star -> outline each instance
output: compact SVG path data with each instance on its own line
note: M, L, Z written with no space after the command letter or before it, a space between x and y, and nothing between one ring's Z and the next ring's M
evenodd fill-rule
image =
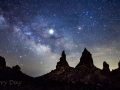
M52 29L50 29L49 32L49 34L53 35L54 34L54 30Z
M79 27L78 29L81 30L83 28Z

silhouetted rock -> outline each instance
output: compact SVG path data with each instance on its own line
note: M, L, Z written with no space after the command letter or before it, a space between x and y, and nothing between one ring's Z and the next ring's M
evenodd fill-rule
M17 65L15 66L13 66L12 69L16 71L20 71L22 69Z
M57 64L57 65L56 69L45 75L41 77L45 81L47 82L49 80L54 80L60 82L58 81L63 82L68 82L75 83L80 82L86 84L93 84L93 85L97 83L95 82L100 82L98 81L104 82L106 78L102 75L100 75L100 72L101 70L97 68L93 65L93 62L90 52L89 52L85 49L83 53L83 57L82 55L81 60L85 60L87 61L83 61L79 62L82 64L77 68L69 67L68 63L66 63L66 56L64 51L62 52L60 61ZM86 59L85 56L87 55L88 55ZM91 64L91 67L88 65Z
M64 70L65 72L65 69L69 68L69 65L67 61L66 62L66 58L65 51L63 51L61 55L60 61L58 62L56 66L56 70L57 70L61 71L59 73L63 72Z
M75 67L77 68L82 65L84 65L88 67L88 68L92 68L94 66L92 56L92 54L85 48L80 59L80 60L79 64Z
M25 90L20 87L22 87L29 84L29 83L33 81L33 78L32 77L25 74L20 71L20 67L18 65L14 66L11 68L7 66L6 67L6 62L4 58L2 57L0 57L0 89L3 90ZM2 83L5 82L7 83Z
M0 56L0 67L6 67L6 65L5 58L4 58Z
M101 70L101 74L108 76L110 76L110 73L109 64L107 64L104 60L103 65L103 69Z
M104 60L103 65L103 71L108 72L110 72L109 65L110 64L107 64Z

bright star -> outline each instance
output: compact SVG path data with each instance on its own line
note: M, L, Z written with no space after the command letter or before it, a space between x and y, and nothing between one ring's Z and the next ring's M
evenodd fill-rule
M49 34L52 34L50 35L54 34L54 30L52 29L50 29L49 32Z
M81 30L83 28L79 27L78 29Z

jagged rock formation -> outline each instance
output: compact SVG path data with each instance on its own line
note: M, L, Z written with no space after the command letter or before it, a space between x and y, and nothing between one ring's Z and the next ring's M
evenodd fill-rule
M105 73L109 73L110 72L109 65L110 64L107 64L104 60L103 65L103 67L102 72Z
M92 56L90 52L85 48L80 59L80 63L74 68L70 67L69 66L66 60L66 56L64 52L65 51L63 51L59 62L58 62L55 70L53 70L49 73L40 77L34 78L36 79L35 84L38 83L40 83L39 81L42 81L41 83L43 82L43 81L45 82L49 82L50 87L56 85L56 83L60 83L59 85L57 84L59 87L65 87L63 86L69 87L65 85L69 85L69 84L73 86L72 90L73 89L76 88L76 87L78 88L74 90L76 90L80 89L81 90L82 88L81 87L82 87L84 87L83 89L84 90L85 90L85 87L87 87L83 85L87 85L88 88L89 84L91 88L92 85L94 88L90 90L100 90L102 86L103 88L105 83L105 85L108 85L110 81L109 78L108 78L102 74L101 73L101 69L98 68L94 66ZM42 87L43 84L39 84ZM67 90L71 89L69 88L70 89L65 89ZM81 84L82 86L80 87L80 86ZM99 88L99 89L96 88L100 87ZM60 88L62 89L64 88ZM64 83L66 84L63 84Z
M7 66L6 67L6 63L5 58L1 57L0 58L0 89L3 90L24 90L21 88L22 89L18 89L23 86L28 84L28 83L32 82L33 78L32 77L27 75L21 72L23 71L20 71L20 67L18 65L14 66L11 68ZM17 87L20 86L19 88Z
M61 73L67 69L68 67L69 69L69 65L67 61L66 62L66 58L65 51L63 51L61 55L60 61L57 63L56 68L57 71L61 71L58 73Z
M6 65L5 58L4 58L0 56L0 67L6 67Z
M110 73L109 64L106 64L108 63L104 61L103 64L103 69L101 70L101 74L105 76L110 77Z
M77 68L82 65L84 65L89 68L93 68L94 64L93 63L92 54L85 48L80 59L80 61L78 65L75 67Z
M73 83L80 82L88 84L92 84L99 81L100 80L102 81L106 78L103 76L98 74L100 74L100 69L96 68L93 64L93 60L91 55L89 51L85 48L82 55L80 60L81 60L77 67L75 68L69 66L66 60L66 56L64 51L62 52L60 60L57 64L56 69L52 71L44 76L43 77L46 82L48 78L50 80L63 81L61 82L65 81L68 81ZM44 78L45 76L46 78L46 79Z
M116 69L111 72L110 71L109 66L110 65L105 62L103 64L103 68L102 70L94 66L92 56L90 52L85 48L80 59L80 63L74 68L69 66L68 62L66 60L66 56L64 51L62 52L60 60L57 64L56 67L56 69L51 71L51 72L39 77L33 78L30 77L26 75L20 71L20 67L17 65L12 67L12 69L9 67L4 67L0 69L0 79L1 81L4 80L4 81L13 80L22 81L22 85L18 87L18 86L13 85L10 87L8 82L8 88L5 87L5 85L2 89L0 85L1 90L120 90L120 61L118 64L118 69ZM0 83L1 86L1 82Z
M15 66L14 66L11 68L15 71L20 71L22 69L17 65Z

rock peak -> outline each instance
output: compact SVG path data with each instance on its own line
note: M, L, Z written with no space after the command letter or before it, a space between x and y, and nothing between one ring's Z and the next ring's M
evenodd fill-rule
M104 67L109 68L109 63L108 65L106 61L104 61L103 64L103 69Z
M85 48L83 52L85 54L90 54L91 56L91 53Z
M85 47L84 50L84 51L88 51Z
M85 48L83 52L82 53L82 57L81 55L80 61L78 65L75 67L78 67L82 65L84 65L88 67L88 68L92 68L94 66L92 56L92 54Z
M14 66L11 68L15 71L20 71L22 69L17 65L15 66Z
M67 61L66 60L66 56L65 51L62 51L61 57L59 62L57 63L56 68L58 70L63 71L67 68L69 68L69 65Z
M109 68L109 64L108 63L104 61L103 64L102 74L106 74L105 75L109 74L110 70Z

